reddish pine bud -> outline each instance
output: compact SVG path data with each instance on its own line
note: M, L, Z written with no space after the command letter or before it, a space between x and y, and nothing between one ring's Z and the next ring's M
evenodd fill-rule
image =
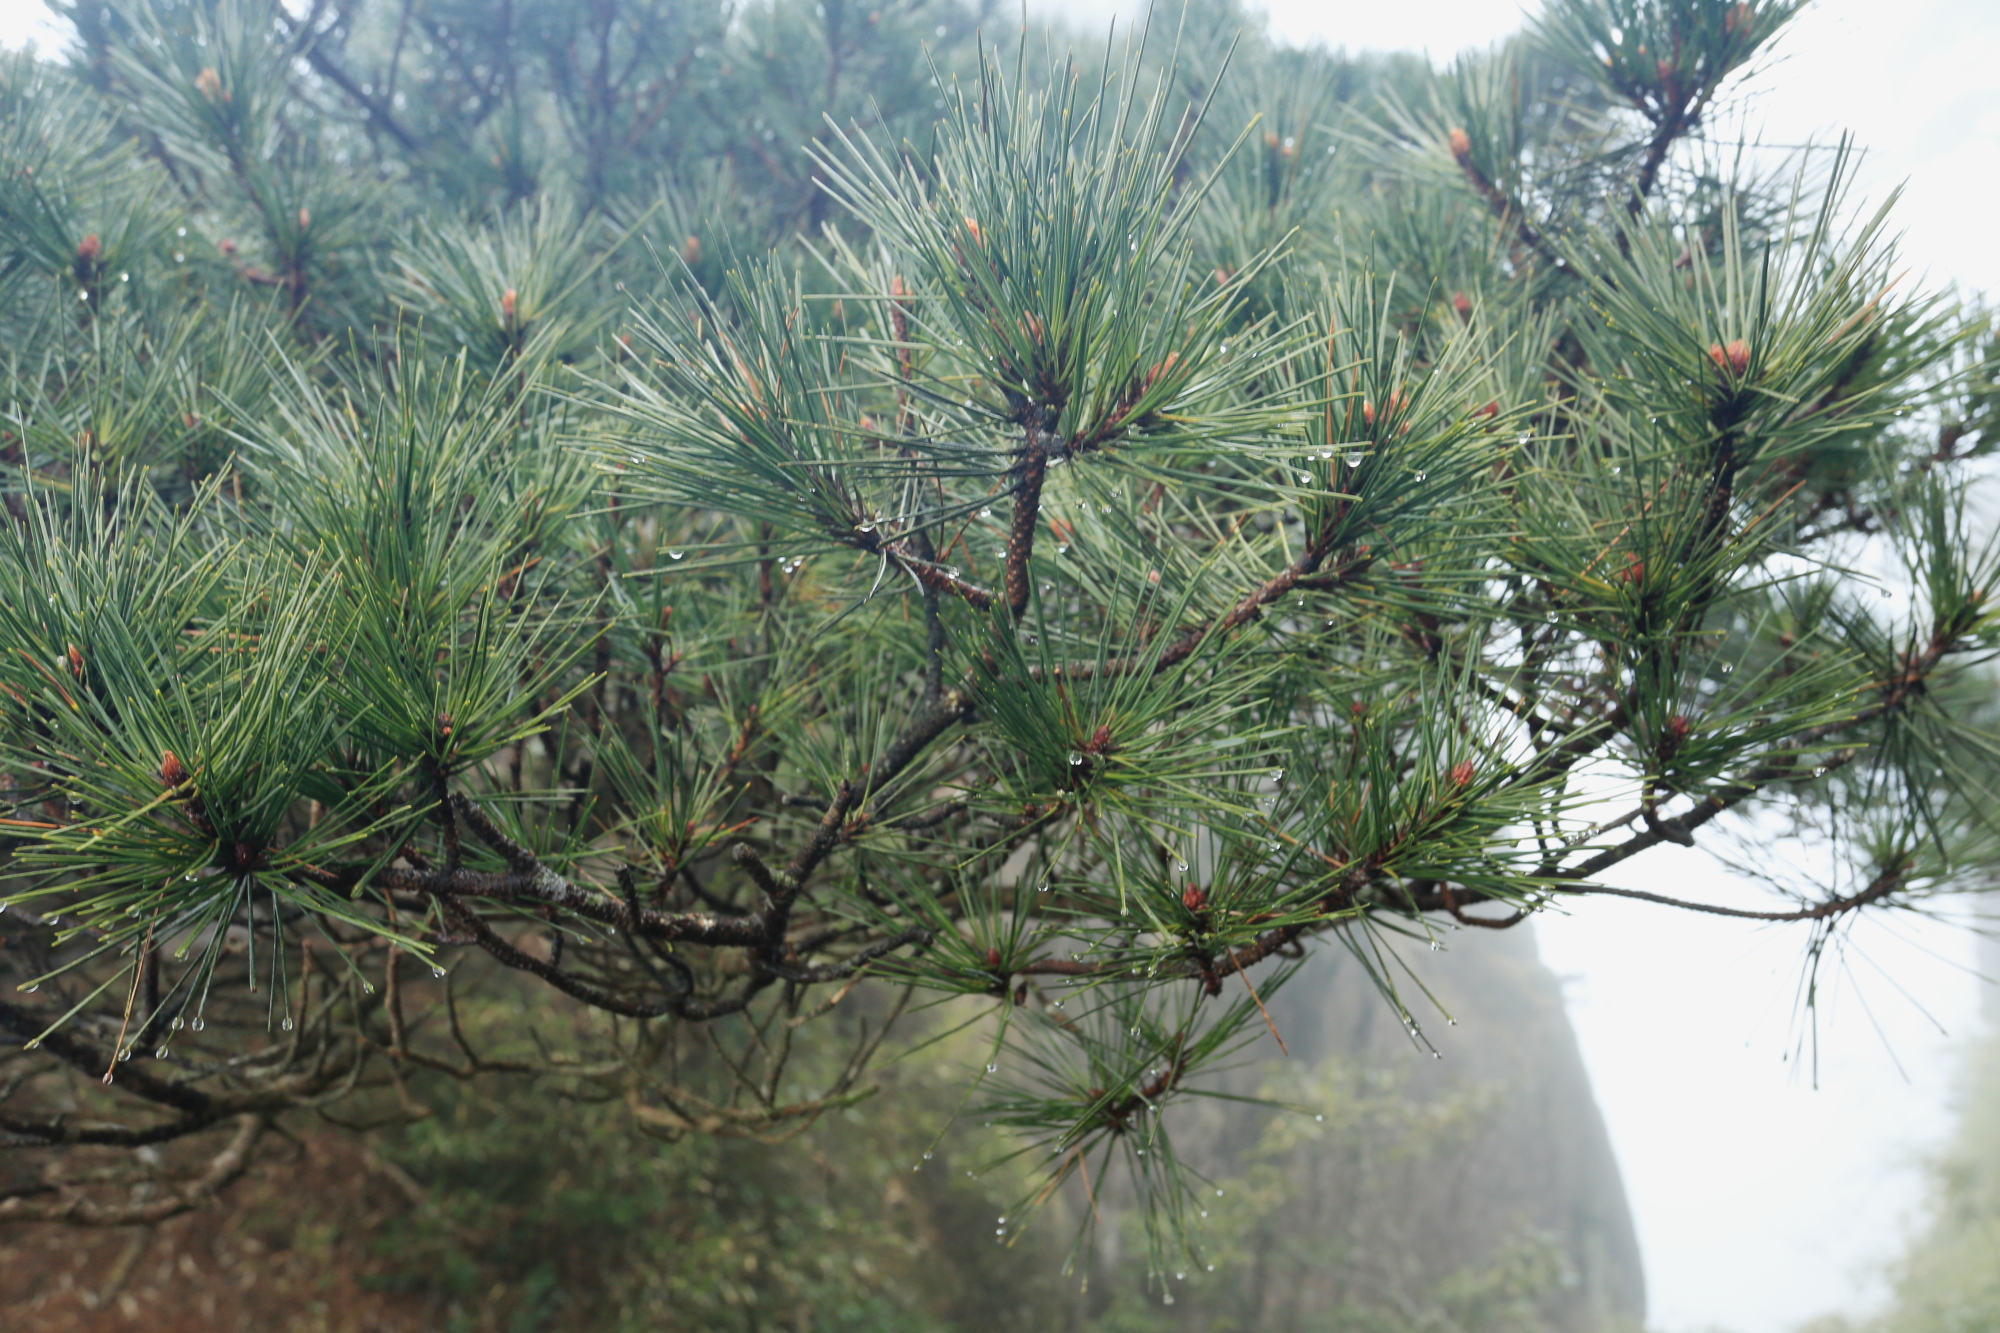
M96 263L102 252L102 246L99 237L95 234L87 234L77 246L76 256L79 262L86 265Z
M985 965L989 971L997 971L1001 964L1001 956L996 947L989 947L985 954Z
M964 219L964 226L975 244L983 244L983 237L979 223L973 218L968 217Z
M1448 142L1451 153L1461 164L1466 163L1471 153L1471 143L1468 133L1461 127L1452 127L1448 133Z
M1462 318L1469 318L1472 312L1472 303L1469 297L1462 291L1454 292L1452 299L1453 310Z
M1069 542L1073 536L1073 526L1067 522L1057 517L1050 517L1049 524L1051 532L1059 542Z
M1107 752L1112 746L1111 732L1108 726L1101 725L1095 729L1089 740L1085 742L1083 748L1087 753L1100 754Z
M199 72L194 81L196 89L209 101L227 100L219 75L213 67L205 67Z
M503 321L511 324L515 320L517 313L517 291L513 288L508 288L503 292L500 303Z
M1185 887L1182 894L1182 904L1189 912L1200 912L1206 904L1206 897L1202 890L1194 882L1188 882Z
M218 243L219 252L226 257L234 257L239 250L233 239L225 238Z
M1673 70L1668 61L1661 59L1656 62L1656 77L1659 83L1663 85L1669 84L1672 78Z
M1690 731L1690 721L1686 716L1677 714L1670 717L1665 724L1665 733L1677 743L1686 739Z
M1216 267L1213 276L1218 286L1225 285L1234 278L1234 267L1227 265Z
M1726 348L1720 344L1711 344L1708 350L1709 357L1718 369L1733 376L1741 376L1747 371L1750 355L1747 343L1741 339L1731 340Z
M1475 774L1475 768L1473 762L1468 759L1459 761L1450 771L1449 777L1454 785L1463 788L1472 781Z
M1351 715L1358 718L1364 716L1367 710L1367 706L1364 702L1356 701L1350 704Z
M1364 400L1362 406L1362 415L1365 423L1372 426L1376 419L1376 411L1371 401Z
M1753 18L1749 3L1738 3L1727 12L1724 19L1725 33L1732 36L1739 35L1749 36L1753 26Z
M442 737L450 737L453 733L454 722L450 714L445 712L441 712L436 715L436 723L438 734Z
M1643 579L1645 571L1645 564L1636 554L1626 553L1627 565L1618 575L1619 581L1628 584L1636 583Z
M308 230L311 224L311 215L309 209L301 206L297 214L297 223L301 232Z
M159 772L160 779L164 785L170 788L176 788L188 781L189 776L187 771L174 753L170 751L163 751Z
M1499 414L1500 406L1496 400L1492 400L1478 410L1477 415L1490 419L1495 417Z
M1170 352L1163 361L1157 363L1150 367L1146 373L1144 380L1144 388L1149 391L1162 376L1172 371L1178 360L1178 354Z
M1161 575L1160 571L1156 569L1148 570L1147 576L1149 584L1157 586L1161 581Z
M74 644L68 644L66 654L72 674L79 680L83 678L84 672L84 660L80 648Z
M701 243L698 236L691 234L685 238L681 251L683 262L690 267L699 262L702 252Z

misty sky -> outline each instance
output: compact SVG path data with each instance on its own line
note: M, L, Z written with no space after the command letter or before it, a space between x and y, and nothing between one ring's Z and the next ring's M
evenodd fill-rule
M1794 1009L1804 934L1597 900L1539 924L1543 956L1566 980L1572 1015L1620 1158L1646 1258L1652 1326L1662 1333L1780 1333L1825 1310L1862 1311L1882 1294L1881 1266L1897 1252L1921 1200L1920 1160L1949 1132L1957 1053L1977 1027L1978 983L1970 974L1971 940L1966 931L1919 921L1864 923L1822 980L1832 984L1820 1023L1817 1091L1809 1068L1810 1041ZM1875 201L1905 183L1896 217L1911 271L1905 282L2000 292L2000 247L1992 239L2000 196L2000 5L1990 0L1817 0L1781 42L1762 92L1729 127L1772 143L1825 142L1848 129L1868 151L1859 187ZM1439 61L1517 29L1522 10L1510 0L1273 0L1271 30L1289 40L1362 48L1419 48ZM1628 886L1721 899L1744 892L1707 853L1670 848L1630 872ZM0 43L17 46L42 25L38 0L0 0ZM1116 0L1033 0L1033 8L1078 22L1136 8ZM1806 848L1780 853L1809 876L1818 862Z

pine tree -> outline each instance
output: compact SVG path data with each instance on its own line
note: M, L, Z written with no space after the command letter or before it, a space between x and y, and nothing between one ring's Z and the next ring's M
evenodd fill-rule
M772 1137L867 1095L869 1062L910 1005L955 998L991 1050L966 1105L1040 1180L1003 1224L1016 1230L1070 1178L1093 1199L1116 1167L1145 1206L1157 1280L1199 1258L1198 1193L1168 1131L1206 1072L1266 1034L1265 1001L1320 946L1359 959L1418 1044L1431 1009L1388 942L1494 928L1605 893L1799 926L1815 959L1860 912L1927 910L1995 861L1991 732L1967 721L1995 630L2000 551L1967 517L1966 464L1994 445L1991 324L1977 311L1898 287L1884 211L1852 211L1845 149L1771 171L1725 151L1708 126L1797 6L1715 0L1560 0L1522 41L1440 72L1241 43L1233 9L1196 5L1104 50L995 32L958 7L594 5L279 8L244 0L77 0L72 64L15 59L0 83L0 303L8 376L0 598L0 770L10 951L8 1135L53 1150L203 1143L200 1176L132 1202L80 1187L0 1203L7 1214L104 1223L170 1215L223 1185L283 1112L392 1116L408 1073L534 1077L623 1103L649 1133ZM1756 909L1635 894L1602 876L1662 845L1770 837L1775 817L1827 845L1835 877ZM453 985L480 957L542 988L499 1047L467 1039ZM1863 561L1893 562L1908 596L1885 601Z

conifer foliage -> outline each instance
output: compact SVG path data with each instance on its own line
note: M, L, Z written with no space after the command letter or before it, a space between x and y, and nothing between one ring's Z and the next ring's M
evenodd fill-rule
M1172 1107L1244 1043L1268 1039L1264 1001L1317 946L1348 949L1420 1044L1431 1009L1386 942L1508 924L1615 888L1603 877L1654 848L1769 837L1777 815L1830 849L1828 883L1777 881L1767 906L1671 905L1796 924L1816 957L1859 912L1920 910L1994 858L1993 741L1953 696L1996 643L2000 553L1967 519L1965 475L1995 441L1989 330L1973 312L1898 285L1883 212L1856 212L1840 151L1771 165L1722 153L1712 124L1796 8L1782 0L1560 0L1521 42L1442 70L1273 49L1222 6L1196 5L1106 49L1041 38L945 5L462 4L271 6L254 0L76 0L71 62L13 59L0 77L0 311L7 377L0 563L0 890L7 902L8 1136L48 1148L205 1143L202 1173L141 1195L73 1186L0 1209L102 1223L171 1214L225 1183L277 1115L393 1116L405 1073L533 1077L623 1103L650 1133L773 1136L868 1094L867 1065L907 1006L955 997L991 1046L968 1106L1043 1173L1012 1228L1072 1176L1089 1192L1121 1168L1145 1202L1159 1280L1199 1254L1198 1181L1175 1156ZM477 961L519 976L518 1044L497 1054L464 1039L454 989Z

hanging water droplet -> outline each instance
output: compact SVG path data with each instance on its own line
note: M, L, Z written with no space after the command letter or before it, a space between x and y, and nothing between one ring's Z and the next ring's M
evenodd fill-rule
M989 1062L986 1066L986 1073L991 1074L997 1072L997 1063Z
M111 1085L115 1082L113 1071L107 1070L103 1075L101 1080L104 1085Z
M678 561L684 558L685 552L680 550L674 550L670 549L667 553L670 560Z
M127 1062L131 1060L133 1055L132 1047L128 1046L123 1048L118 1052L117 1059L121 1062Z
M1427 479L1427 472L1419 470L1414 473L1415 481L1422 482Z
M153 1057L157 1060L167 1060L170 1056L169 1048L165 1045L157 1047Z
M184 1020L181 1016L177 1015L170 1021L170 1028L176 1031L181 1030L184 1026Z
M431 970L432 974L435 979L443 979L446 975L446 969L441 966L433 965Z
M1084 761L1084 757L1079 753L1075 751L1071 751L1068 755L1068 762L1073 767L1082 765Z
M1045 883L1039 886L1038 891L1040 893L1049 893L1051 887L1049 884Z
M1183 860L1176 860L1175 867L1177 872L1184 873L1188 870L1188 863Z
M1309 486L1313 484L1313 479L1309 473L1299 473L1299 484L1303 486Z
M1059 543L1056 548L1056 552L1059 556L1065 554L1069 548L1068 543Z
M38 1049L42 1045L41 1038L37 1037L28 1041L24 1045L24 1049L32 1051Z
M1360 451L1349 451L1345 456L1345 461L1348 467L1353 468L1358 468L1362 462L1365 455Z
M922 1155L922 1159L926 1161L932 1160L934 1153L930 1150L926 1150Z
M978 511L978 517L982 519L992 518L992 509L989 507L984 507Z
M205 1019L200 1016L196 1016L192 1021L190 1025L191 1029L196 1032L202 1032L205 1028Z
M1432 951L1440 951L1442 946L1440 942L1434 939L1429 942L1429 946Z
M29 983L18 988L25 993L35 993L39 988L38 983Z
M282 1031L289 1031L293 1030L294 1024L291 1018L287 1015L281 1022L280 1026Z

